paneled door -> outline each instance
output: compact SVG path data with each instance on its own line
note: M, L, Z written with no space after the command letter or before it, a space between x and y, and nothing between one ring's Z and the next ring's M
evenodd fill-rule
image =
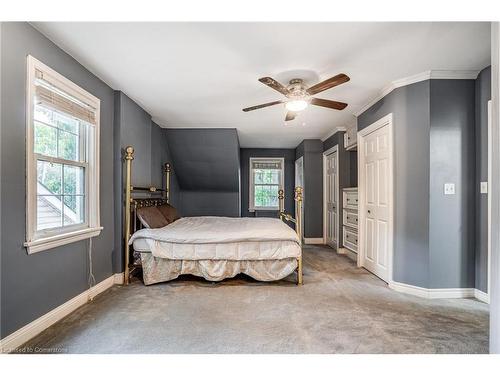
M338 155L337 150L326 156L325 160L326 166L325 170L326 174L325 176L326 182L325 180L326 195L325 193L326 202L325 206L326 212L325 219L326 217L326 244L336 249L338 245L338 180L337 176L338 170Z
M385 125L364 136L362 144L363 150L362 170L363 176L363 187L360 193L364 195L361 200L362 204L359 210L364 210L362 219L364 224L362 229L363 233L361 241L363 247L361 265L385 281L389 282L389 255L391 236L390 222L391 208L391 186L392 182L391 171L391 149L389 126Z

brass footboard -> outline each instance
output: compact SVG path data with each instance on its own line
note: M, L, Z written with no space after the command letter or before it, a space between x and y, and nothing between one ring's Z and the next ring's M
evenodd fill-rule
M284 221L289 221L294 223L295 227L301 246L301 253L297 260L298 265L297 268L297 284L302 286L303 282L302 259L302 235L303 231L302 212L302 191L303 193L302 187L296 187L295 190L295 219L292 215L285 213L284 208L284 190L280 189L278 194L279 202L279 218Z

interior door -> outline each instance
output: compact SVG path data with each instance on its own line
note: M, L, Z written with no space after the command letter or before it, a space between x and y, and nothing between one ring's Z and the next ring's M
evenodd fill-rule
M337 248L338 244L338 186L337 181L338 165L337 161L339 156L335 150L334 152L326 156L326 243L333 248Z
M365 183L363 205L360 209L364 209L364 227L362 265L364 267L385 281L389 280L389 247L390 191L390 160L389 127L386 125L365 136L364 139L364 161L363 170Z

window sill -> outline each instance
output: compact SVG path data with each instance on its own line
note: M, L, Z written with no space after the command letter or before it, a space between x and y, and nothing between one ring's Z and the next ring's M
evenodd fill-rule
M27 249L28 254L33 254L42 251L61 246L93 237L98 236L103 228L101 227L97 227L93 228L88 228L72 232L39 239L34 240L26 243L24 245Z
M262 211L277 211L275 212L279 211L279 208L272 207L266 208L262 208L258 207L260 208L249 208L249 212Z

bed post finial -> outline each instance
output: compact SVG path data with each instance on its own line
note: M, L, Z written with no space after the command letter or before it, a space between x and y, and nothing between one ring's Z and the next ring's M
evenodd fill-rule
M133 157L135 151L133 147L129 145L129 146L126 147L125 152L125 160L132 160L134 159L134 155Z
M130 238L131 222L131 211L130 207L131 205L131 192L132 188L131 183L131 164L134 157L134 148L129 145L125 149L126 174L125 197L125 260L124 279L124 283L126 286L129 282L129 262L130 250L128 242Z
M283 213L284 213L284 191L283 189L279 189L278 193L279 205L279 211L278 215L280 219L281 218Z
M171 168L171 164L167 162L167 163L164 164L164 169L166 181L165 186L165 198L167 203L169 203L170 189L170 180Z
M295 188L295 199L296 203L295 208L296 229L299 240L302 248L302 235L303 231L302 224L302 203L303 199L302 195L303 191L302 187L299 186ZM297 284L301 285L303 283L302 260L302 249L301 254L298 259L297 278Z

